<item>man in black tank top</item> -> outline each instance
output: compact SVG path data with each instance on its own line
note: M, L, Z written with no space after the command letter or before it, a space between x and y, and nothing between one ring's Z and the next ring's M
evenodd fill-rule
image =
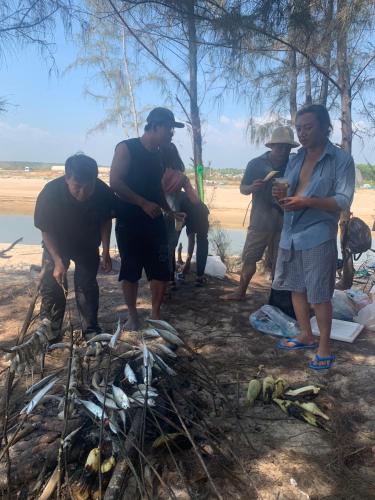
M129 318L125 328L136 331L140 326L136 306L138 283L144 268L150 284L152 296L152 319L160 319L160 308L169 276L168 253L168 243L162 210L170 210L164 196L161 184L163 169L159 152L159 148L171 142L175 128L183 128L183 124L175 121L173 113L166 108L155 108L148 115L143 137L123 141L116 146L110 174L110 184L118 197L116 234L121 260L119 279L122 283L124 297L128 308Z

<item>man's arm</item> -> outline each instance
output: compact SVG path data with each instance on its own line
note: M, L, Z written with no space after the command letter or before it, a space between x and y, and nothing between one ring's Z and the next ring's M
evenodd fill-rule
M251 160L248 164L241 182L240 189L240 193L244 195L249 195L255 193L261 189L262 189L265 184L261 177L262 177L257 170L256 165Z
M53 259L54 265L53 277L55 278L58 283L62 285L67 271L66 267L64 265L56 244L52 236L47 232L42 231L42 236L43 242L47 250Z
M100 229L101 233L102 249L102 269L106 272L110 272L112 268L112 263L109 250L110 246L110 239L112 227L112 219L108 219L107 221L103 222Z
M120 198L130 203L139 206L148 215L152 218L158 217L161 213L160 207L156 204L147 200L130 189L123 180L126 176L129 170L131 158L128 148L125 143L121 143L116 147L110 171L110 186Z

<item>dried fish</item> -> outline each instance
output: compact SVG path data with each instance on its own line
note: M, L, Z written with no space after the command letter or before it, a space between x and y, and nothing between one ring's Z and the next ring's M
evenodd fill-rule
M125 376L129 383L132 384L137 383L137 379L135 374L131 367L130 366L128 362L125 366L124 373Z
M39 391L29 403L21 410L20 414L24 414L29 415L51 388L53 387L57 380L57 378L55 378Z
M121 328L120 319L119 317L117 328L109 343L109 347L114 348L114 347L121 332Z
M118 407L123 409L125 410L130 407L130 405L128 397L122 389L114 385L112 385L112 392L114 400L118 406Z
M152 327L159 328L163 329L175 334L176 335L178 335L178 333L174 327L167 322L163 320L146 319L146 322L152 326Z

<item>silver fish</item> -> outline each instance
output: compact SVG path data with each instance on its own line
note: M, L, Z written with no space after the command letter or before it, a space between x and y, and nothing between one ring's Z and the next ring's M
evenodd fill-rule
M150 387L147 390L145 385L143 389L139 389L132 394L133 399L134 398L138 398L136 397L141 396L145 397L147 392L147 396L150 397L157 397L158 395L158 393L154 388Z
M124 431L126 430L126 414L125 410L121 409L118 413L122 423Z
M111 339L109 343L109 347L113 348L114 347L121 332L121 328L120 319L119 317L117 328Z
M133 398L132 397L132 401L136 403L141 405L145 405L146 401L145 397L141 395L137 396L139 397ZM150 398L148 398L147 401L147 405L151 407L154 407L156 404L154 399Z
M57 343L49 345L47 349L49 351L51 351L55 349L66 349L70 347L69 344L61 342L59 343Z
M169 367L159 355L155 354L155 360L157 365L170 376L175 376L177 375L176 371Z
M129 383L132 384L137 383L137 379L135 374L131 367L130 366L128 362L125 366L124 373L125 376Z
M53 387L57 380L57 378L55 378L50 382L38 392L30 402L21 410L20 414L24 414L29 415L51 388Z
M112 392L114 400L118 406L118 407L126 410L126 409L130 407L129 399L128 398L124 391L120 388L115 386L116 385L112 385Z
M147 367L149 364L149 352L147 347L146 344L143 344L143 359L144 367Z
M114 416L112 412L108 421L109 427L111 431L115 434L117 434L122 431L121 430L117 424Z
M168 347L161 343L157 345L157 349L158 347L162 352L170 357L175 358L177 358L177 355Z
M108 417L106 413L103 408L100 407L94 403L90 401L82 400L78 398L77 397L78 402L84 406L95 418L100 419L102 418L102 414L104 419L108 419Z
M160 335L165 341L175 345L180 346L184 345L184 342L175 334L167 330L161 329L157 329Z
M160 336L158 332L155 328L150 328L143 330L143 334L146 336L155 338Z
M108 342L112 339L113 335L108 333L101 333L97 335L96 335L87 342L87 343L102 342Z
M161 320L147 319L146 322L150 324L152 327L159 328L170 331L170 332L176 334L174 335L178 335L178 333L174 327L167 322L163 320Z
M142 366L142 374L144 382L145 385L151 384L152 380L152 368L149 364L147 367Z
M97 391L90 389L89 390L96 398L100 403L110 409L114 409L116 410L119 408L118 407L114 401L107 395L104 403L104 394L101 393Z
M63 443L63 447L64 449L70 446L72 441L72 439L82 428L82 426L79 426L78 428L74 430L64 438Z

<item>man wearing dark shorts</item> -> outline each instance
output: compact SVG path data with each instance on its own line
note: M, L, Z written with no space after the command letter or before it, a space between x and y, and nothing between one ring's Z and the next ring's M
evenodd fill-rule
M159 148L171 142L175 128L183 128L183 124L175 121L173 113L166 108L155 108L149 113L142 137L123 141L117 145L111 167L110 184L119 198L116 231L117 240L121 258L121 268L119 278L122 284L125 301L127 305L129 317L125 328L135 331L140 327L136 305L138 289L138 282L144 269L150 284L152 296L152 319L160 319L160 307L164 296L166 284L169 278L168 251L168 241L162 211L169 210L161 185L163 170Z
M41 306L41 317L51 319L53 338L58 339L61 335L61 329L65 310L67 285L66 273L71 260L75 262L74 284L77 304L82 324L83 333L87 339L101 331L97 319L99 300L99 291L96 277L99 264L99 247L102 242L102 266L105 271L111 271L111 261L109 253L110 236L115 203L115 196L108 186L97 178L98 168L95 160L83 154L77 154L67 159L65 166L65 175L49 182L43 189L37 199L34 216L35 226L42 231L43 245L43 263L46 269L41 286L42 301Z

